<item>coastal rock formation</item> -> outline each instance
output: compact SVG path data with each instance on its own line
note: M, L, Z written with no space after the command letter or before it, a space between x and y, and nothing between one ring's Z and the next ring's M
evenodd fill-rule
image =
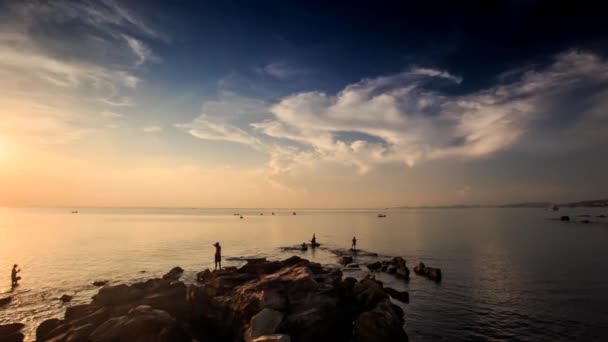
M21 323L11 323L9 324L0 325L0 341L5 342L19 342L23 341L24 337L23 333L20 331L26 326Z
M409 280L410 271L406 264L406 261L401 257L396 256L390 260L376 261L372 263L367 264L366 267L372 271L381 271L386 272L404 280Z
M98 287L100 287L105 285L109 282L106 280L97 280L99 281L95 281L91 284Z
M341 270L325 268L318 264L295 256L282 261L268 261L264 259L251 259L242 267L215 271L205 270L197 275L198 284L187 286L180 281L165 279L153 279L131 285L115 285L101 288L90 304L78 305L67 308L64 319L51 319L40 324L36 333L38 341L229 341L315 342L320 341L403 341L408 339L403 329L403 310L390 302L389 294L398 300L404 295L395 290L386 290L381 282L368 278L358 281L353 278L342 279Z
M63 295L58 299L61 301L65 303L70 302L73 298L72 296L65 294Z
M438 268L428 267L422 262L421 262L414 268L414 272L419 275L426 277L429 279L439 282L442 278L442 274L440 269Z
M184 271L181 267L177 266L172 269L162 277L163 279L172 281L173 280L177 280L180 278Z

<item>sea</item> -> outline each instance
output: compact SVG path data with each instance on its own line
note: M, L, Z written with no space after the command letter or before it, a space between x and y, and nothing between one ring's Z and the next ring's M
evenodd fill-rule
M438 283L413 274L408 282L385 274L376 277L395 289L410 291L410 304L398 303L405 311L405 329L411 341L608 341L608 227L608 208L563 208L557 211L534 208L380 209L267 209L129 208L0 208L0 298L14 297L9 304L0 308L0 324L19 322L26 324L26 340L34 340L36 326L45 319L63 316L67 306L88 303L98 290L91 282L106 279L110 284L129 283L160 276L176 265L186 269L182 280L193 284L197 272L213 267L214 243L221 242L224 266L241 265L244 258L261 257L276 260L295 255L333 267L339 267L335 250L350 248L353 235L357 238L358 249L379 254L379 259L402 255L411 269L420 262L442 269L443 279ZM314 234L321 247L301 252L287 249L309 241ZM13 264L19 264L21 280L18 287L10 289L10 273ZM65 305L57 299L65 293L75 298ZM360 271L343 271L359 277L368 272L363 265ZM356 261L362 265L377 258L363 257ZM569 223L558 220L561 215L570 215Z

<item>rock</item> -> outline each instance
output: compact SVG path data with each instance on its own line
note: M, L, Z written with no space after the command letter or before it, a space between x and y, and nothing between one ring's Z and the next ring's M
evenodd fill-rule
M406 291L399 291L389 287L385 287L384 290L388 295L395 299L404 303L409 303L409 293Z
M368 278L363 279L353 286L353 294L356 300L361 307L365 310L369 310L375 307L377 303L383 300L388 299L388 295L384 291L379 283L372 279Z
M568 216L561 216L560 220L563 221L570 221L570 217Z
M353 257L351 256L342 256L339 261L339 262L341 265L345 265L349 264L353 262Z
M1 298L0 299L0 307L7 305L12 301L12 297L10 295L9 297Z
M188 341L180 330L175 320L167 312L142 305L130 310L127 315L111 318L96 328L90 335L91 342L99 342L112 341L116 342L145 341Z
M98 287L101 287L107 284L109 282L106 280L97 280L99 281L95 281L91 284Z
M379 270L382 266L382 264L378 261L371 263L366 265L368 269L372 270L370 271L375 271Z
M354 341L359 342L408 341L408 337L403 329L403 311L397 306L391 303L386 299L377 304L373 310L362 313L354 323Z
M269 308L265 308L252 317L250 321L249 326L245 335L245 340L249 342L261 336L266 335L274 334L281 323L284 315L279 311Z
M261 336L252 341L254 342L291 342L291 338L287 335L279 334L273 334L271 335L267 335Z
M583 223L591 223L591 221L586 219L581 221Z
M355 263L352 263L345 266L347 267L345 268L350 269L360 269L359 264Z
M56 318L52 318L44 321L37 327L36 332L36 340L38 341L42 341L49 340L51 337L51 332L61 325L62 320Z
M24 337L23 333L20 331L26 326L21 323L11 323L9 324L0 325L0 341L5 342L19 342L23 341Z
M92 304L101 306L106 305L115 305L127 303L138 299L142 298L144 294L143 291L137 288L128 286L124 284L114 285L116 286L103 287L99 290L98 294L94 296Z
M601 214L596 216L598 218L605 218L608 216Z
M427 267L423 262L420 262L419 265L414 268L414 272L419 275L427 277L429 279L434 280L438 282L442 280L442 274L440 269L438 268Z
M386 272L390 274L396 274L397 270L397 267L393 265L389 265L391 266L387 266Z
M180 278L184 271L180 266L172 268L167 274L163 275L162 279L173 281L177 280Z
M70 302L73 298L72 296L65 294L63 295L58 299L61 301L65 303Z

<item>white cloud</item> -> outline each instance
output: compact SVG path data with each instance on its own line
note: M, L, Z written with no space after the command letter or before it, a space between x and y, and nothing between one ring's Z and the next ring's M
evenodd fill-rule
M136 57L138 58L135 64L136 66L140 66L148 61L157 62L161 59L155 55L143 42L127 35L123 35L124 38Z
M268 64L261 68L255 70L261 74L268 75L279 80L284 80L300 75L307 73L305 69L301 68L289 63L283 62L274 62Z
M299 93L284 98L271 108L275 118L251 124L255 130L291 145L294 149L291 153L278 155L271 153L270 167L276 170L290 170L289 164L301 164L299 152L306 152L306 162L329 161L354 166L362 173L378 164L400 162L410 166L429 160L449 158L479 158L493 154L534 137L541 140L556 132L545 130L538 124L544 121L560 122L558 115L575 116L576 125L568 126L566 133L576 129L581 140L586 141L581 126L589 133L590 129L588 122L602 123L601 128L595 127L592 132L608 128L608 118L604 111L598 109L608 103L608 62L592 54L572 51L557 56L552 64L544 68L521 73L511 83L504 83L466 95L451 96L428 90L425 86L429 80L438 78L458 84L461 78L439 70L417 68L395 75L366 79L347 86L335 95L318 92ZM571 95L579 89L591 86L586 93L595 95L587 100L587 109L577 112L562 113L551 104L565 98L569 101L581 100ZM551 139L560 146L559 139Z
M215 118L202 114L189 123L181 124L176 124L175 126L182 129L197 138L205 140L226 141L240 143L255 146L259 145L259 140L240 128L225 122L219 118Z

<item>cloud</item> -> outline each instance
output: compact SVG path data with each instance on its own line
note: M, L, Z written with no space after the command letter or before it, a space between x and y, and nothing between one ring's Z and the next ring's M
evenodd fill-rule
M151 125L143 128L143 131L147 133L158 133L162 131L162 127L157 125Z
M289 145L294 149L288 154L271 153L271 167L282 172L290 169L289 164L302 164L301 158L305 156L306 162L326 161L355 166L362 174L379 164L400 162L410 166L426 161L450 158L482 158L512 147L550 141L553 149L569 143L560 140L556 134L567 134L579 141L590 141L583 134L593 132L597 139L606 139L606 135L600 136L608 127L608 116L604 109L608 103L608 63L596 55L577 51L570 51L557 56L549 66L512 73L508 83L502 77L497 85L465 95L449 95L430 89L430 82L439 79L459 85L462 79L445 71L417 67L399 74L366 79L347 86L335 95L314 91L295 94L284 98L271 107L274 118L251 124L256 131ZM574 108L567 103L581 103Z
M148 61L159 62L160 58L155 55L144 43L134 38L127 35L123 35L124 39L127 41L128 45L138 59L135 64L136 66L140 66Z
M284 62L274 62L266 65L260 68L257 68L256 71L260 74L266 75L270 76L279 80L284 80L300 75L308 73L308 71L302 68L296 66L292 64Z
M253 148L259 148L263 145L261 141L246 130L251 122L267 117L270 113L268 104L261 100L240 96L230 92L222 92L219 96L217 100L206 101L202 106L200 115L188 123L181 123L174 125L197 138L205 140L225 141L245 144L249 145Z
M205 140L225 141L252 145L257 145L261 142L240 128L230 124L226 123L221 119L212 117L202 114L189 123L181 124L176 124L175 126L187 132L197 138Z

